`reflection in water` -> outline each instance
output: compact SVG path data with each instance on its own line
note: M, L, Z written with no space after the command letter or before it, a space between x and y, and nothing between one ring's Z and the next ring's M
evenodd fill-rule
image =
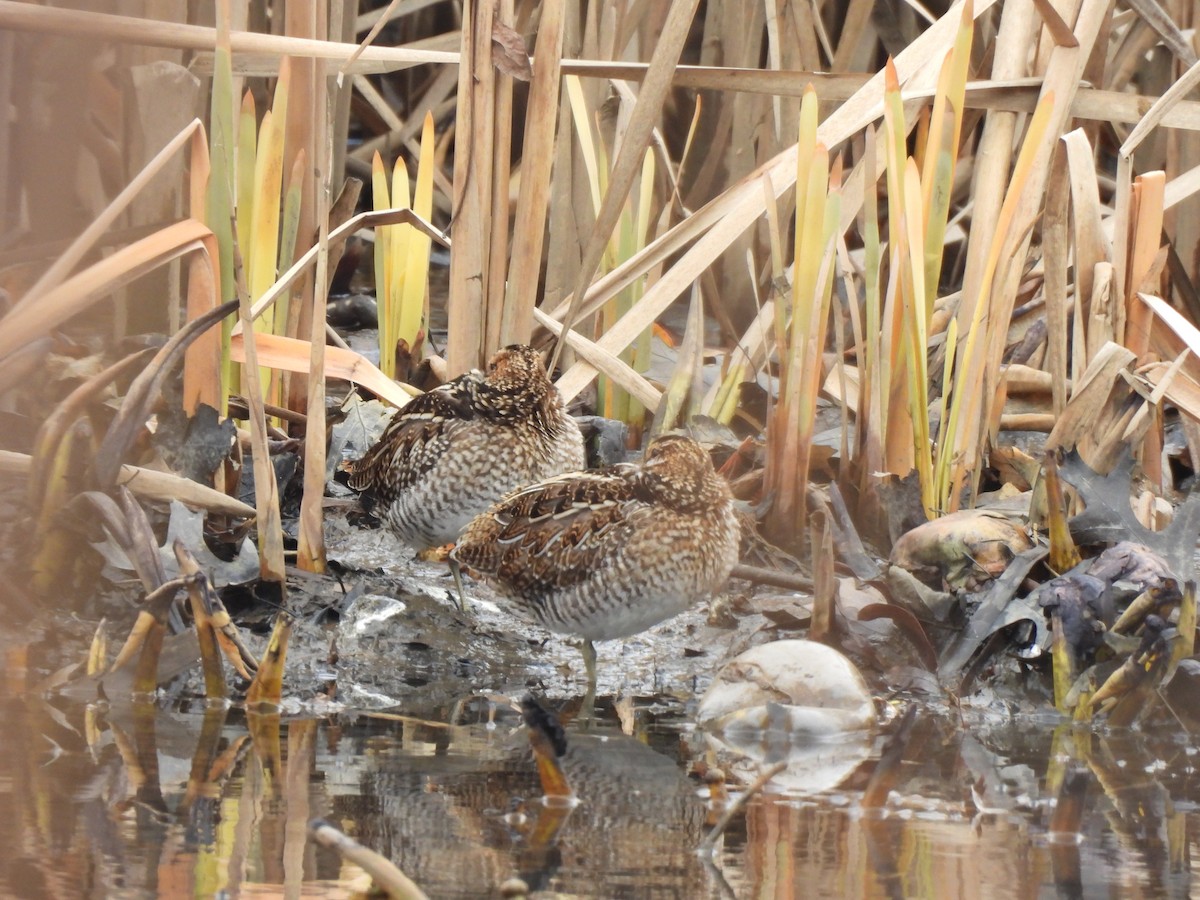
M1033 722L962 727L930 714L919 718L884 807L870 811L860 805L871 762L835 791L804 798L769 793L755 798L722 836L711 862L694 852L705 834L706 803L688 769L707 755L703 739L676 724L644 722L636 738L598 722L586 734L573 727L564 767L580 803L571 809L541 804L536 768L516 715L496 710L494 724L449 725L441 709L414 711L424 719L290 720L220 709L174 712L142 707L104 713L25 700L0 704L0 839L6 849L0 868L0 895L23 897L127 896L348 896L365 885L358 870L306 838L307 821L322 816L396 863L433 897L495 896L500 883L518 875L536 891L607 897L870 897L1189 896L1191 852L1198 826L1193 745L1184 735L1095 734ZM1054 800L1069 770L1087 779L1081 835L1049 835Z
M534 761L524 736L500 741L473 757L390 754L379 756L360 782L362 796L378 798L378 814L361 831L358 839L392 859L433 896L469 896L518 874L531 888L590 894L602 883L608 896L704 896L707 878L695 848L701 838L705 809L694 787L674 761L625 735L572 735L562 766L580 805L567 811L546 807L537 801L540 791Z
M1200 821L1195 810L1194 745L1182 735L1153 747L1148 736L1130 732L1104 738L1085 730L1021 727L981 732L992 749L985 752L977 738L926 721L924 739L914 739L905 758L907 774L884 811L862 810L850 792L800 800L766 796L751 804L742 835L727 835L722 862L738 896L872 897L1191 897L1190 855ZM1047 833L1059 782L1074 765L1090 780L1080 834L1054 835ZM990 759L994 809L981 813L971 795L984 753ZM953 742L960 739L971 746L962 754Z

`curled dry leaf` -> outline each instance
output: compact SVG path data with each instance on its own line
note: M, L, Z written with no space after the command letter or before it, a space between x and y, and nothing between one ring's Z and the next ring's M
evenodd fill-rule
M1103 580L1081 571L1073 570L1041 586L1032 596L1046 612L1047 616L1053 616L1058 622L1057 628L1071 651L1077 658L1094 652L1102 644L1105 630L1101 609L1107 586Z
M492 38L493 62L499 71L517 80L528 82L532 77L532 71L524 38L511 27L493 18Z
M1032 542L1024 526L999 512L984 510L965 510L944 516L921 525L902 535L895 543L890 558L891 564L903 568L931 586L940 587L943 581L952 588L972 590L1003 572L1015 555L1032 547Z
M937 655L921 623L910 611L893 604L880 603L868 605L859 611L858 620L864 622L885 619L893 621L910 642L927 670L933 672L937 671Z
M190 509L177 501L172 501L166 541L158 549L167 577L175 577L179 571L173 548L175 541L179 540L192 552L203 569L208 573L214 587L249 583L257 578L259 571L258 552L252 540L242 540L239 544L236 557L230 561L224 561L213 554L206 545L203 534L204 514ZM115 562L114 557L110 556L108 561Z
M169 406L160 413L152 440L173 472L199 483L211 484L214 472L221 466L229 455L236 439L237 430L231 417L221 420L214 407L201 403L194 414L190 416L180 407Z
M994 580L985 592L963 628L959 630L942 653L939 666L939 676L943 684L960 691L970 678L960 679L968 662L977 654L994 633L1020 621L1029 621L1035 630L1035 642L1040 646L1048 645L1044 611L1028 598L1017 596L1022 583L1032 568L1046 556L1047 550L1043 547L1035 547L1020 553L998 578Z
M133 381L96 454L92 470L97 485L103 490L116 484L123 457L148 417L150 408L157 402L161 394L163 383L188 347L209 328L218 323L236 309L236 302L231 301L198 317L185 325L168 340L146 367Z
M1176 510L1171 523L1161 531L1151 532L1138 520L1131 507L1133 458L1127 450L1107 475L1094 472L1076 452L1065 455L1059 467L1061 477L1077 491L1085 506L1084 511L1070 520L1071 533L1078 545L1112 543L1129 547L1136 556L1146 564L1145 550L1158 557L1167 572L1186 572L1191 570L1196 535L1200 528L1200 493L1193 492Z
M1046 583L1030 595L1051 619L1053 638L1052 648L1057 704L1063 713L1082 705L1086 711L1078 714L1086 718L1098 701L1085 702L1082 698L1102 677L1099 667L1105 665L1106 653L1127 656L1121 668L1127 670L1127 681L1135 675L1141 680L1140 659L1146 654L1138 647L1146 640L1148 621L1166 622L1181 599L1180 589L1165 560L1149 548L1131 541L1124 541ZM1116 715L1116 721L1131 713L1137 700L1136 693ZM1124 696L1128 693L1120 679L1105 690ZM1140 629L1140 637L1129 636Z

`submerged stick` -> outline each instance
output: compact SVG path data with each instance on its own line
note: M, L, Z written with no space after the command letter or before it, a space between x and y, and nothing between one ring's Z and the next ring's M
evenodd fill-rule
M787 761L783 760L776 763L761 773L759 777L731 804L727 807L723 814L698 848L698 852L711 854L715 847L716 842L733 818L739 814L752 797L762 790L768 782L787 767Z
M310 821L308 827L310 837L320 845L334 849L347 861L359 867L369 875L377 887L396 900L427 900L427 895L394 864L378 853L364 846L345 834L325 820L317 818Z

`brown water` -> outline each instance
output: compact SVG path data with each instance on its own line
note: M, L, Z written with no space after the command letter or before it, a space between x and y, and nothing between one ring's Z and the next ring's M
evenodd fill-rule
M688 773L706 755L706 741L689 726L684 708L647 698L635 703L630 735L611 718L570 726L565 770L580 803L569 811L544 806L524 729L511 709L477 698L452 706L424 707L418 701L386 717L343 714L321 718L249 718L238 710L101 709L10 699L0 706L0 841L6 849L0 869L0 894L20 897L353 896L360 872L306 838L308 820L321 816L395 862L433 897L490 897L504 880L519 875L540 896L632 897L1187 897L1199 826L1195 743L1182 734L1092 734L1033 719L990 720L965 727L952 716L921 710L890 797L881 809L863 810L861 793L874 761L859 767L839 788L811 796L764 793L733 819L711 857L696 853L713 817L700 782ZM1047 836L1057 781L1068 768L1087 775L1081 835Z
M287 661L285 716L253 717L238 709L208 709L194 698L197 678L173 686L152 706L94 702L95 687L49 702L39 686L55 668L83 657L94 624L58 613L11 609L0 647L0 897L353 897L365 884L360 870L308 838L308 822L321 817L397 864L432 897L495 897L502 882L519 875L538 897L965 897L1189 897L1200 829L1196 738L1197 680L1170 689L1170 701L1188 725L1167 717L1143 731L1074 730L1051 715L1005 712L1043 708L1045 703L986 691L954 708L935 692L922 699L880 696L882 729L863 744L825 747L827 788L806 790L795 766L732 818L710 855L697 852L717 814L698 773L714 764L751 781L757 766L732 764L693 725L696 699L722 660L773 635L759 595L719 616L698 608L628 642L600 645L600 718L587 724L576 718L580 689L578 648L528 626L475 586L465 614L450 603L444 569L359 560L338 578L291 585L290 598L299 617ZM569 810L544 805L527 734L510 702L535 690L567 720L566 774L579 802ZM866 808L863 801L882 754L893 745L899 710L916 705L916 721L881 807ZM1082 785L1079 832L1050 834L1059 786L1068 775ZM375 595L392 604L391 617L354 631L354 601ZM785 735L773 735L763 749L768 761L793 748ZM803 598L772 600L798 612ZM394 548L380 547L378 559L399 559ZM618 717L611 697L626 694ZM333 701L319 694L336 681Z

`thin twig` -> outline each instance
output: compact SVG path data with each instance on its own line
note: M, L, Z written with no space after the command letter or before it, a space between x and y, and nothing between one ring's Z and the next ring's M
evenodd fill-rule
M337 87L342 87L344 77L350 67L374 41L382 29L390 20L391 15L400 0L392 0L363 40L338 69L336 75Z
M810 577L766 568L738 564L733 567L729 577L745 580L757 584L763 584L803 592L811 592L813 588L813 582Z

